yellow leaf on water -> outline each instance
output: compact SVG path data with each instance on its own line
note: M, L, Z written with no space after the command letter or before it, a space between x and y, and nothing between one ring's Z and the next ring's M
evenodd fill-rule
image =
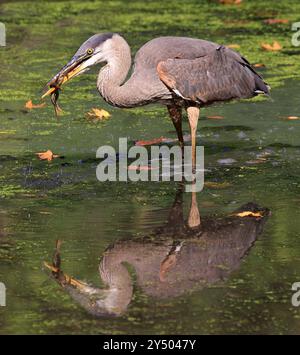
M0 131L0 134L15 134L16 132L16 130L7 130L3 131Z
M263 217L263 216L260 212L244 211L236 214L235 214L236 216L241 217Z
M273 18L264 20L264 23L272 25L270 24L285 24L289 23L289 20L287 19L271 19Z
M238 5L242 3L242 0L219 0L219 3L227 5Z
M46 103L37 104L33 104L32 100L30 100L26 102L25 107L25 108L29 109L42 108L46 106Z
M273 44L265 43L261 43L261 48L267 51L280 51L282 48L281 44L277 41L274 41Z
M139 140L135 142L135 145L140 146L145 146L149 145L158 144L163 142L168 138L162 137L158 137L160 138L156 138L151 140Z
M256 63L252 66L256 68L261 68L265 67L265 64L261 63Z
M60 155L56 155L50 150L48 150L44 152L40 152L36 153L36 154L40 160L45 160L50 161L54 159L54 158L58 158L59 156Z
M111 116L110 113L103 109L93 108L86 114L86 116L89 120L90 119L102 120L107 119Z
M216 119L217 120L224 119L224 116L218 115L210 115L206 117L209 119Z
M240 45L236 44L230 44L228 45L225 46L232 49L239 49L240 47Z

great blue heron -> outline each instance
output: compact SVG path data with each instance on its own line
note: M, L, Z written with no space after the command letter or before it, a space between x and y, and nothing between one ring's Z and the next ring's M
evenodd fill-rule
M73 278L64 273L60 266L60 253L58 244L54 255L53 266L46 263L47 267L52 270L52 274L61 286L70 294L72 298L82 306L90 313L96 316L118 316L124 314L133 297L134 291L132 278L125 264L131 265L134 269L138 285L147 295L160 299L180 296L193 289L201 289L229 277L232 272L237 269L260 233L269 214L269 210L250 203L243 206L231 216L215 218L207 217L201 219L196 198L196 192L192 192L191 203L188 217L185 221L183 210L183 185L180 185L166 223L156 229L148 235L117 240L105 251L100 261L99 270L100 276L106 287L100 288ZM260 212L261 217L244 217L242 221L235 213L245 211Z
M131 50L125 39L117 33L101 33L93 36L83 43L68 64L63 67L60 72L53 77L48 84L50 88L44 95L52 94L56 96L61 85L72 78L85 72L95 64L106 63L101 69L98 76L97 87L101 96L109 103L114 106L124 108L131 108L157 102L166 105L178 135L179 144L182 148L184 144L182 130L182 108L186 109L191 132L193 165L195 161L196 133L199 115L201 107L220 101L253 97L258 94L269 94L269 87L246 59L236 52L224 46L209 41L184 37L162 37L153 39L141 47L136 54L132 74L129 79L125 81L131 66Z

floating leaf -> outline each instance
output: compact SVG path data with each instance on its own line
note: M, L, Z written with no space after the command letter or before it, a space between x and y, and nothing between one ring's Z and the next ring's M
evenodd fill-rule
M0 134L15 134L16 132L16 130L3 130L5 131L0 131Z
M26 102L25 107L27 109L29 109L42 108L46 106L46 103L37 104L33 104L32 100L30 100Z
M230 44L225 46L231 49L239 49L240 47L240 45L236 44Z
M178 140L177 138L173 138L159 137L160 138L155 138L151 140L141 140L135 141L135 145L138 146L144 146L156 144L165 143L171 143L178 142ZM191 140L190 134L189 136L188 134L183 136L183 141L186 142Z
M164 142L171 140L170 139L163 137L158 137L160 138L155 138L151 140L139 140L135 142L135 145L140 146L145 146L154 144L158 144Z
M285 24L289 23L289 20L287 19L267 19L263 21L265 22L263 23L270 24Z
M227 5L238 5L242 3L242 0L219 0L219 3Z
M92 107L91 111L86 114L86 116L88 119L99 120L103 120L107 119L111 116L110 113L103 109L93 108Z
M260 218L264 216L259 212L245 211L241 212L240 212L236 214L233 215L240 217L260 217Z
M267 51L280 51L282 48L281 44L277 41L274 41L273 44L263 43L261 43L261 48Z
M50 161L54 159L54 158L58 158L60 156L58 155L54 155L52 151L50 150L46 150L48 151L36 153L37 155L40 160L45 160Z
M224 116L218 115L210 115L212 116L207 116L208 119L218 119L216 120L224 119Z
M256 68L261 68L266 67L265 64L261 63L256 63L252 66Z

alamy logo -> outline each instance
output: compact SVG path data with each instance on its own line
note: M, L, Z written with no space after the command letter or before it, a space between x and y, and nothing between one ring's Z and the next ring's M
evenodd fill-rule
M300 22L296 22L292 24L292 31L295 32L292 36L292 37L291 41L293 46L297 47L300 46Z
M6 46L6 29L5 24L0 22L0 46Z
M104 159L98 165L96 171L97 178L100 182L109 181L134 181L132 182L141 181L185 181L189 183L185 185L186 192L198 192L202 190L204 185L204 146L196 146L194 153L191 146L184 146L184 164L183 161L183 152L179 146L167 147L169 146L151 146L150 151L142 146L135 146L128 148L127 138L119 138L119 147L118 152L111 146L102 146L97 149L96 158ZM192 155L194 155L195 163L192 162ZM129 164L128 159L135 160Z
M291 302L294 307L299 307L300 305L300 282L294 282L292 286L292 291L294 291L296 292L292 295Z
M6 288L4 283L0 282L0 307L5 307L6 305Z

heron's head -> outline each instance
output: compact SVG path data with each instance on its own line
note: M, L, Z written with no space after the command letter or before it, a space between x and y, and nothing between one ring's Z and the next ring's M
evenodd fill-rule
M47 84L50 88L43 96L44 97L52 93L56 88L60 88L61 86L72 78L81 74L85 72L95 65L99 63L104 62L108 60L112 45L111 41L113 37L119 35L112 33L102 33L98 34L95 34L82 44L72 58Z

